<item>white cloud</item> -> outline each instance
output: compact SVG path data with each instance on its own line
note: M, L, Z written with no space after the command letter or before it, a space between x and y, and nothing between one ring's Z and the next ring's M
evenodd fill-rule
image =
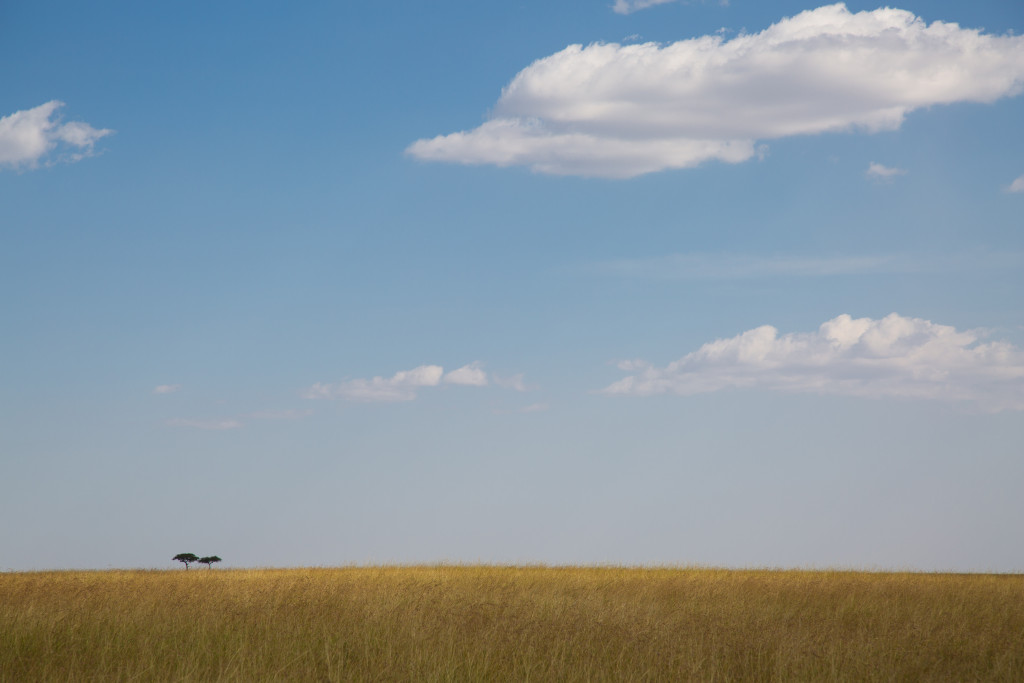
M219 431L237 429L242 427L243 423L235 419L223 419L201 420L178 418L167 420L166 424L170 426L192 428L204 430Z
M153 394L168 394L178 392L181 388L181 384L166 384L156 386L153 390Z
M368 379L355 379L335 384L316 383L305 392L303 397L313 399L344 399L365 402L382 402L409 401L415 399L419 388L437 386L441 381L443 374L443 367L436 365L422 365L410 370L397 372L390 379L379 376Z
M869 177L881 179L888 179L895 176L904 175L908 172L904 169L892 167L888 167L882 164L871 162L865 174Z
M710 35L665 45L653 43L572 45L525 68L504 88L490 119L475 129L415 141L406 152L423 160L471 164L524 165L544 173L624 178L667 169L692 167L713 159L734 164L758 156L758 140L856 129L868 132L898 129L908 112L928 106L958 102L988 102L1019 93L1024 85L1024 37L989 35L951 23L927 23L908 11L887 8L853 14L841 3L803 12L761 32L732 38Z
M616 0L612 7L614 13L625 14L630 14L637 11L651 7L676 2L680 2L684 4L691 4L686 0ZM729 0L718 0L717 4L724 7L729 6ZM701 0L702 3L707 0Z
M228 418L204 419L172 418L165 422L168 426L177 427L182 427L212 431L222 431L242 428L245 424L244 420L295 420L311 415L313 411L309 410L291 410L265 411L258 411Z
M794 393L838 394L871 398L896 397L969 401L989 410L1024 410L1024 351L1005 342L979 343L981 334L893 313L879 320L842 315L821 325L817 332L780 334L774 327L764 325L731 338L713 341L661 369L643 361L626 361L618 367L632 374L603 389L606 394L634 396L665 394L691 395L731 388L759 388Z
M612 8L614 12L621 14L627 14L653 6L679 1L677 0L616 0Z
M271 410L257 411L244 415L245 418L259 420L291 420L300 419L312 415L313 410L300 410L288 409L286 410Z
M1020 193L1024 192L1024 174L1014 180L1007 188L1009 192L1014 193Z
M84 122L76 121L62 123L55 113L64 103L54 100L30 109L16 112L0 119L0 166L35 168L48 155L59 147L73 150L58 158L64 161L77 161L92 154L95 142L99 139L112 133L110 129L97 129Z
M471 386L486 386L488 383L488 378L486 372L481 368L481 363L477 361L464 366L449 372L443 376L443 382L453 384Z
M717 280L774 277L809 277L888 272L898 272L911 266L904 260L891 255L831 257L788 256L784 255L768 256L740 254L681 253L642 259L625 259L588 265L582 270L596 274L669 280Z
M776 277L822 277L851 275L905 273L948 273L954 271L989 270L1024 267L1024 252L1003 251L999 252L975 251L943 256L902 253L848 256L761 255L734 253L679 253L648 258L626 259L588 264L573 270L584 274L663 280L734 280Z
M524 381L524 376L521 372L507 377L496 375L491 375L496 385L503 388L510 389L521 392L528 391Z
M481 387L488 386L492 380L500 387L524 391L522 374L510 377L490 376L483 369L481 362L475 361L446 373L440 365L424 365L410 370L398 372L390 378L378 376L368 379L353 379L334 384L317 383L305 390L302 395L308 399L342 399L365 402L385 402L408 401L415 399L420 388L438 386L442 384Z

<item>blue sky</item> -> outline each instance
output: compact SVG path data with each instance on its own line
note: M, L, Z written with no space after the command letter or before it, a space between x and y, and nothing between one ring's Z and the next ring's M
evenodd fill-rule
M218 553L230 567L453 561L851 567L1023 572L1024 389L1024 8L1013 2L902 2L892 11L871 3L605 2L276 3L11 5L0 10L0 352L0 568L168 567L177 552Z

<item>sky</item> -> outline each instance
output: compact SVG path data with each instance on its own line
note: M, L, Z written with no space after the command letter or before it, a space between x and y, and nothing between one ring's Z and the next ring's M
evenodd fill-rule
M227 568L454 562L778 567L1022 572L1024 561L1024 5L1011 0L905 0L899 4L654 0L386 3L48 3L5 3L0 12L0 570L173 568L176 553L218 554Z

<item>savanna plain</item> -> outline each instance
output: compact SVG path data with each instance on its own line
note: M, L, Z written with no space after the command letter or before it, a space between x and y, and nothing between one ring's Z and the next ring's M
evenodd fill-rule
M23 572L0 573L0 678L4 681L487 681L833 680L966 681L1024 681L1024 575L647 568L437 565L298 569L227 570L223 569Z

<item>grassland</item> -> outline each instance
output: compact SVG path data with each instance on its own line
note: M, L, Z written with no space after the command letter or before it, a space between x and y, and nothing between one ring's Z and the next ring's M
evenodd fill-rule
M736 680L876 680L925 681L1024 680L1024 576L686 569L433 566L324 569L59 572L0 573L0 678L4 681L238 681L457 680L461 681Z

